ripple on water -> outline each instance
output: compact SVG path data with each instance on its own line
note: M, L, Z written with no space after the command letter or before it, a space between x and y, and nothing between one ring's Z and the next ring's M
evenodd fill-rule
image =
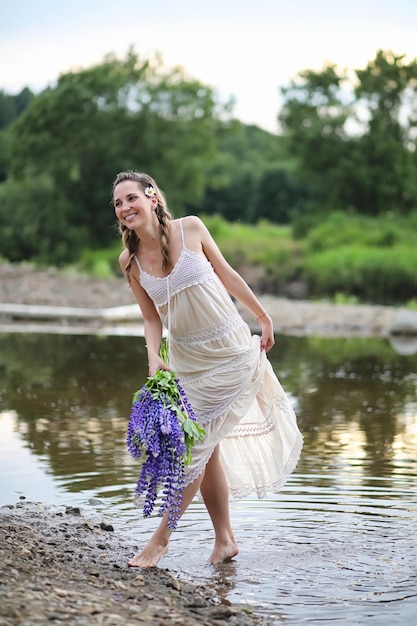
M205 562L211 550L212 538L211 525L204 507L199 503L193 503L173 538L170 553L164 558L163 565L193 580L213 588L222 602L237 602L251 607L266 618L268 624L291 623L321 624L329 621L343 624L374 623L390 626L397 623L405 626L414 624L412 616L417 614L417 577L416 512L410 501L394 490L380 488L375 480L375 487L368 487L363 491L351 489L336 494L329 489L309 487L304 493L287 488L275 497L266 501L251 500L232 502L232 517L241 552L238 558L227 564L212 567ZM125 529L141 544L157 520L146 521L146 530L125 510ZM379 497L374 498L373 488Z

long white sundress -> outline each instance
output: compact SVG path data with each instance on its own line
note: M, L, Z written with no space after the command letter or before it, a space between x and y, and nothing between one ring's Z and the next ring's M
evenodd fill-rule
M251 335L250 329L239 314L233 301L208 260L186 247L181 219L182 250L176 265L167 277L155 277L143 270L135 256L140 272L140 283L153 301L169 334L169 353L170 365L175 372L193 408L198 422L206 430L206 437L192 449L192 464L186 469L186 486L199 476L219 443L221 458L231 495L240 498L255 492L259 498L278 490L286 481L298 462L302 446L302 436L298 428L294 412L264 352L260 348L260 335Z

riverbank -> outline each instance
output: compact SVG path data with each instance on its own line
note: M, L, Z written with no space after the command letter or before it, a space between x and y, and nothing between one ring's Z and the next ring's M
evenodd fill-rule
M0 508L0 626L31 626L53 623L63 623L80 626L132 626L139 623L148 626L170 626L174 624L184 626L258 626L263 622L255 616L239 607L223 604L205 587L194 585L179 579L163 568L138 569L126 567L127 562L138 548L114 531L111 520L84 516L77 507L47 507L40 504L22 502Z
M8 330L18 323L35 321L61 324L64 319L68 325L79 324L82 319L83 328L95 327L102 331L108 329L111 324L122 324L128 332L129 326L140 324L140 312L124 278L101 279L59 271L55 269L39 270L30 265L0 264L0 320ZM261 303L271 316L277 333L297 335L356 336L387 336L398 333L417 334L417 313L400 308L377 305L355 305L293 300L267 295L259 295ZM243 308L239 307L242 315L252 327L256 327L255 319Z

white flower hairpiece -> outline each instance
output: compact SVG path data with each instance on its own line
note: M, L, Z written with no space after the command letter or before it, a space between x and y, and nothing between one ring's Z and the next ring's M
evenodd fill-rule
M150 198L154 196L155 196L156 192L153 186L147 186L144 190L145 195Z

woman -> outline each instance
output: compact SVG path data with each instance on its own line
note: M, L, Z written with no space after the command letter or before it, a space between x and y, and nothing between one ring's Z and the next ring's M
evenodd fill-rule
M238 551L229 516L229 492L236 497L243 497L254 491L261 498L269 491L275 491L285 482L297 463L303 442L294 413L265 355L275 343L272 320L241 276L227 263L207 229L199 218L190 216L174 220L168 210L164 196L154 180L146 174L129 171L118 173L113 185L113 201L125 247L119 258L120 266L130 285L143 315L150 376L167 366L158 355L164 325L168 328L169 348L169 367L175 371L193 408L198 422L207 431L204 440L192 449L192 464L187 469L181 509L182 515L199 489L213 523L215 540L209 562L218 563L237 555ZM148 567L156 565L167 550L170 536L167 513L142 551L128 563L133 567ZM261 326L261 335L252 336L229 294L250 310Z

